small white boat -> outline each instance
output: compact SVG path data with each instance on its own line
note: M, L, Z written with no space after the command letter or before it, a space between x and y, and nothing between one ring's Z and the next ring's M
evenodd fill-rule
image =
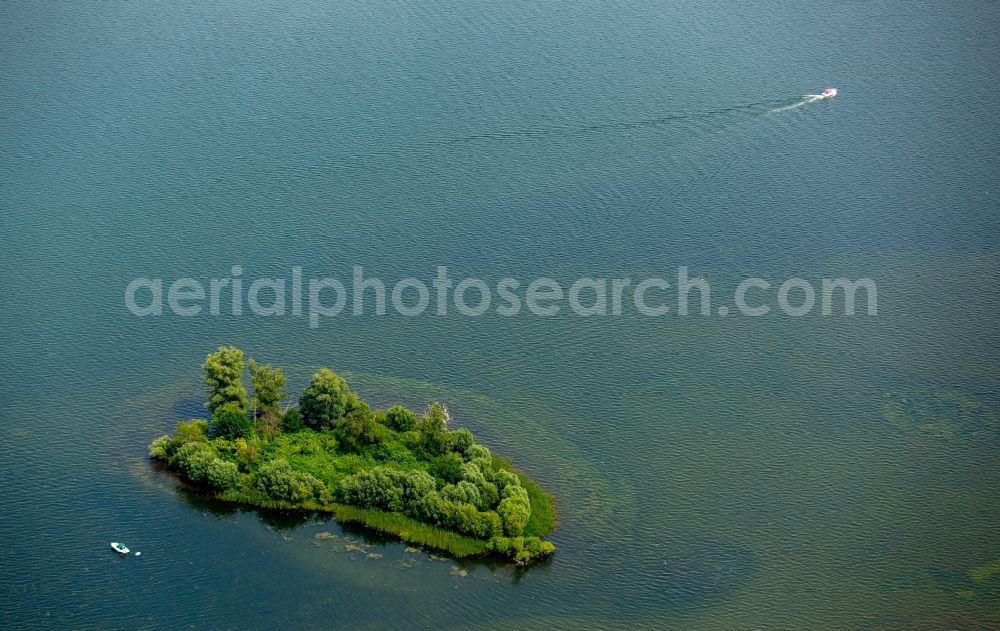
M825 88L822 92L820 96L825 99L836 97L838 92L836 88Z
M121 554L126 555L130 552L128 548L123 544L116 542L111 542L111 547L117 552Z

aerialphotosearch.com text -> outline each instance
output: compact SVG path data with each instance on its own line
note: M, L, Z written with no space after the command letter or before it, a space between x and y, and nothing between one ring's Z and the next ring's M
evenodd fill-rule
M746 278L737 285L728 304L713 301L712 285L703 277L691 277L687 267L679 267L669 280L665 277L629 278L582 277L567 283L543 276L526 281L506 276L492 284L475 277L452 279L446 266L439 266L429 283L413 276L390 282L365 274L363 266L353 266L348 282L329 276L304 278L302 267L291 267L288 277L245 278L243 268L236 264L228 277L200 279L185 277L168 282L161 278L135 278L124 290L125 307L134 315L144 317L168 314L184 317L252 314L261 317L306 316L310 328L319 328L325 320L341 316L386 315L390 309L401 316L414 317L423 315L476 317L491 312L504 318L528 314L541 317L571 314L583 317L621 315L630 311L649 317L700 315L759 317L774 313L795 317L811 314L853 316L860 304L868 317L877 315L877 286L872 279L823 278L815 281L794 277L776 283L762 278Z

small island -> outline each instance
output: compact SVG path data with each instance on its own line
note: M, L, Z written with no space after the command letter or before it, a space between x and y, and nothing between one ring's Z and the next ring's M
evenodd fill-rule
M554 544L541 538L557 525L550 495L506 460L475 441L471 432L464 428L451 429L448 409L433 401L422 415L400 405L374 411L334 372L326 367L315 373L295 407L283 405L287 381L281 369L244 358L241 349L222 346L202 364L211 420L197 419L179 422L173 436L164 435L149 444L149 456L162 462L188 482L222 500L257 507L331 512L341 522L353 522L399 536L402 540L447 551L455 556L498 556L523 566L554 552ZM252 392L249 396L242 380L248 370Z

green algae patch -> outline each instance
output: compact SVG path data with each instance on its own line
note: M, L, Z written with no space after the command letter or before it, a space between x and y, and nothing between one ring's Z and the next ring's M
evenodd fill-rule
M1000 575L1000 559L999 559L986 564L972 568L968 572L970 579L978 583L981 583L995 576Z
M900 430L943 439L953 439L984 432L996 432L1000 427L1000 415L983 402L955 390L939 390L931 392L889 392L882 405L882 415L887 422Z

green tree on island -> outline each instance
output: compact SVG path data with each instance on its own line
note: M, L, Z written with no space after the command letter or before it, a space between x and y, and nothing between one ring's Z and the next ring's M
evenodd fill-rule
M358 451L366 445L372 444L378 441L378 425L374 419L370 407L353 392L349 392L344 401L344 412L342 417L335 422L336 434L341 443L353 450Z
M202 367L205 382L208 386L208 400L205 405L208 410L214 414L217 410L228 404L235 404L245 411L246 407L247 394L241 380L243 371L243 352L235 347L219 347L217 351L208 355Z
M289 395L281 390L288 383L281 368L275 368L270 364L259 365L254 359L249 359L248 366L253 393L250 399L250 408L254 416L269 415L275 417L280 416L280 405L282 400Z
M287 383L282 370L274 367L269 364L260 365L253 359L249 359L248 366L253 392L250 401L251 416L257 421L257 425L262 434L268 437L274 437L281 429L282 421L280 405L282 400L287 397L287 393L280 391Z
M319 430L334 428L337 421L343 416L345 409L345 404L349 391L346 381L334 372L328 368L322 368L318 373L314 374L310 383L303 393L299 403L300 414L305 425L311 428Z
M417 423L417 416L413 411L401 405L394 405L385 411L385 421L387 426L391 429L403 432L415 430Z
M282 432L291 434L303 430L305 427L298 409L294 408L290 408L282 417L281 422L281 428Z
M450 444L447 428L449 417L447 409L435 400L428 408L423 417L419 420L418 425L424 447L429 454L436 455L447 451Z
M245 438L251 436L252 425L245 409L234 402L230 402L217 409L212 416L212 425L214 434L228 439Z

